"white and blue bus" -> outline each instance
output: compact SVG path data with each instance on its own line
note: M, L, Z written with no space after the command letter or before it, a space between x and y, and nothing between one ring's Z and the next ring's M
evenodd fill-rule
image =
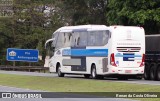
M47 40L45 46L47 46L49 42L53 53L49 61L49 71L52 72L57 72L59 77L64 77L65 74L80 74L85 75L83 76L87 78L91 77L95 79L96 78L102 78L106 76L110 76L125 79L130 76L134 76L139 77L141 78L144 72L144 65L145 43L145 33L143 28L142 27L130 26L110 26L108 27L104 25L81 25L77 26L68 26L62 27L55 31L51 39Z

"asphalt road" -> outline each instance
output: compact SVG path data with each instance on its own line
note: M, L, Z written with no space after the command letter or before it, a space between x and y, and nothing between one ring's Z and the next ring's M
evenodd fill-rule
M121 82L130 83L141 84L156 85L160 85L160 81L156 81L144 80L131 79L127 80L119 80L111 78L107 78L103 79L107 82L107 81L116 82ZM27 72L13 71L4 71L0 70L0 73L6 74L10 74L23 75L38 76L53 77L57 77L57 74L53 73L41 73L31 72ZM82 79L86 79L81 75L65 75L65 78L71 78ZM87 80L91 80L93 79L89 79Z

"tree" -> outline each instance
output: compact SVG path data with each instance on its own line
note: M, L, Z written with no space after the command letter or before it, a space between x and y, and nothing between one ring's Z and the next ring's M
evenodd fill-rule
M62 5L59 6L61 10L61 14L62 16L66 21L69 25L73 25L90 24L106 24L106 20L105 16L107 11L107 0L61 0L60 4Z
M158 0L135 0L137 1L129 0L108 0L108 5L109 11L106 15L107 21L109 25L118 24L126 25L130 25L143 26L145 29L147 34L156 33L156 34L160 33L160 1Z
M40 51L40 55L46 54L45 53L44 44L47 39L50 38L54 30L61 26L63 26L62 25L58 23L59 18L58 20L57 14L54 14L54 6L55 8L54 0L14 0L13 11L14 13L13 17L0 19L0 42L1 48L0 53L4 53L5 56L6 48L14 48L37 49ZM47 7L51 9L49 9L47 10ZM47 11L49 12L47 14L46 10Z

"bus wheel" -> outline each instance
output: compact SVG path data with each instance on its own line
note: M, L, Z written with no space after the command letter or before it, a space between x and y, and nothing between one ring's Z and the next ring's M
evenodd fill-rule
M148 65L145 66L144 75L144 79L146 80L150 80L150 73Z
M58 67L58 77L64 77L64 73L61 72L61 68L59 64Z
M156 79L155 66L156 65L152 65L150 68L150 78L151 80L155 80Z
M85 79L86 78L89 78L90 76L90 74L84 74Z
M158 66L157 69L157 80L160 81L160 66Z
M92 65L91 70L91 75L92 79L97 79L96 66L94 65Z

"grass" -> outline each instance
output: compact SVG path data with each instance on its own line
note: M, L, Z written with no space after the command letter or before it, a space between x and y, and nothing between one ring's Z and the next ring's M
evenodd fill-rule
M69 78L47 77L43 77L27 76L8 74L0 74L0 85L16 87L21 88L26 88L36 90L40 90L56 92L159 92L160 90L160 86L156 85L150 85L134 84L130 84L126 83L116 82L101 80L97 80L79 79ZM153 99L149 98L142 98L139 100L152 101L159 101L160 99L158 98Z

